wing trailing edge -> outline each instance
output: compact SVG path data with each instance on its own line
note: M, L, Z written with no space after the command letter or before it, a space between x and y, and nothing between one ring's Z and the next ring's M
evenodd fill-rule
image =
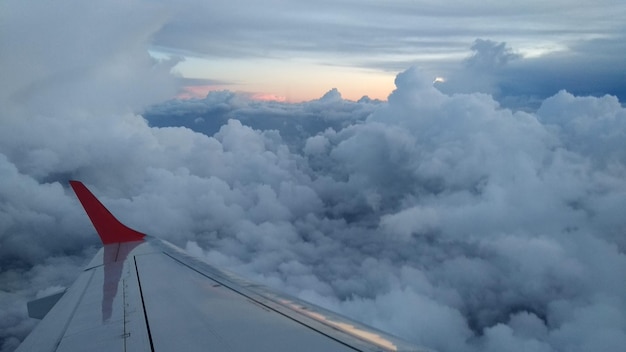
M81 181L70 181L70 184L99 235L103 244L108 244L138 241L143 240L146 235L128 227L123 224L112 215L108 210L89 190Z

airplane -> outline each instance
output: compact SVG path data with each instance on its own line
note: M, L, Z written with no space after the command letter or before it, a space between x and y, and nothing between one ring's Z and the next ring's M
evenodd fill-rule
M64 292L28 303L29 315L43 319L19 346L17 351L221 351L364 351L375 352L404 351L427 352L432 350L415 346L396 337L301 300L251 282L196 258L170 243L132 229L118 221L84 184L78 181L69 182L102 241L103 246L73 284Z

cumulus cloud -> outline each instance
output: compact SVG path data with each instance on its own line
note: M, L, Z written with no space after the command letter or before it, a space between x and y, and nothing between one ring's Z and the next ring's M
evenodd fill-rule
M120 21L120 27L95 26L85 40L103 38L105 50L75 56L78 45L63 34L80 27L99 9L75 3L87 17L75 18L55 9L42 9L38 16L19 16L1 25L38 44L39 31L24 24L41 21L54 29L49 49L42 56L30 55L35 46L21 46L3 36L2 72L9 80L1 87L0 174L0 344L2 351L12 351L37 322L26 318L25 301L70 284L100 245L66 181L71 178L82 179L127 225L173 242L216 264L439 351L620 351L626 342L626 263L625 220L620 210L626 208L624 137L626 111L616 97L575 96L565 91L543 100L535 113L503 109L492 95L470 91L464 94L446 94L433 87L432 77L413 67L399 74L388 102L344 100L336 89L317 100L297 104L256 101L249 96L226 91L214 92L202 99L161 101L177 92L179 81L168 73L172 63L153 61L147 53L147 44L164 20L161 16L137 14L137 21ZM492 64L513 64L506 46L490 42ZM133 7L118 3L100 10L113 14ZM8 67L27 59L33 73L18 65L12 74ZM23 3L9 2L17 15ZM67 75L69 67L88 67ZM44 11L57 11L54 16L43 16Z
M506 43L503 42L499 43L489 40L477 39L470 48L474 53L470 57L465 60L467 66L476 69L489 71L507 64L511 60L519 59L521 55L513 53L510 48L506 47Z
M615 52L623 47L622 41L616 35L603 39L591 40L574 44L570 47L536 56L525 57L509 44L485 39L476 39L470 47L471 53L458 67L448 71L444 82L437 82L438 88L447 94L481 92L490 94L503 106L518 110L536 111L544 100L563 90L579 95L600 97L609 94L623 101L626 97L626 92L621 83L624 77L621 73L626 67L623 61L612 61L619 55Z
M624 336L623 321L611 316L623 308L625 286L620 278L626 268L623 238L624 224L618 210L623 208L623 162L619 138L624 111L615 97L576 97L564 91L545 101L536 114L504 109L489 95L473 93L448 96L434 88L429 77L413 67L396 78L396 88L386 104L380 104L365 118L350 121L345 127L331 127L313 134L288 153L301 180L315 205L295 216L287 216L284 208L278 206L270 223L258 224L259 218L213 237L217 239L199 252L217 264L228 266L264 282L398 334L414 342L443 350L514 350L553 351L565 349L593 350L596 343L614 351ZM609 339L601 342L586 324L599 317L606 322ZM284 245L278 247L250 233L279 237ZM275 185L266 202L281 201ZM190 115L196 102L177 102L179 110L188 105ZM606 143L594 142L599 138L608 138ZM600 315L592 319L588 314L593 311ZM284 111L290 104L275 106ZM257 250L271 247L271 253ZM223 127L234 128L232 121ZM257 129L258 136L268 133ZM233 235L241 244L233 244Z
M520 59L521 55L516 53L504 42L497 42L478 38L470 45L471 53L468 57L463 60L462 66L451 73L446 78L444 82L438 82L438 87L443 91L449 94L454 93L471 93L478 92L487 93L498 98L503 94L507 94L502 92L503 85L508 84L502 76L507 67L510 62Z

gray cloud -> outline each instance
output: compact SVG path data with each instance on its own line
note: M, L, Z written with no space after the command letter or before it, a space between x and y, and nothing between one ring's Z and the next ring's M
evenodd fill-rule
M210 6L202 2L190 0L179 7L171 23L157 33L156 42L166 47L185 49L202 55L236 57L241 55L258 56L273 56L303 51L315 56L326 51L345 54L367 54L378 57L402 53L417 55L424 52L441 53L453 49L459 52L465 51L466 44L477 37L513 38L531 40L540 36L566 40L580 38L581 33L596 34L619 33L620 27L614 3L607 1L571 8L567 2L561 1L547 3L535 1L517 4L486 3L482 4L450 3L438 4L427 1L393 1L382 4L376 1L326 1L313 4L301 1L272 1L261 4L254 2L214 2Z
M65 181L80 178L128 225L178 244L220 266L330 308L420 344L443 351L621 351L626 341L626 244L624 237L625 180L624 109L616 97L577 96L563 91L543 100L533 113L503 109L492 95L470 91L465 94L446 94L432 86L432 76L414 67L400 73L388 102L343 100L335 89L317 101L295 104L253 101L248 95L222 91L197 100L160 102L178 89L178 81L168 73L172 63L153 62L146 52L151 36L166 23L164 17L137 14L138 21L121 21L112 29L94 13L145 8L143 2L113 4L102 9L71 2L84 16L46 9L51 16L18 16L23 3L11 2L13 20L0 22L26 42L48 41L42 55L29 55L35 47L2 39L1 75L12 79L1 87L0 174L0 347L11 352L37 322L26 318L25 301L70 284L98 247L97 238ZM107 50L77 54L75 38L60 29L80 28L88 21L94 25L88 36ZM29 31L31 19L55 28L44 41L38 28ZM505 45L492 41L496 56L508 53ZM511 60L497 70L503 70L524 60ZM69 75L74 66L89 67ZM136 113L155 103L141 115Z
M441 90L449 94L453 93L478 91L492 94L504 106L515 108L528 108L537 109L543 100L564 89L574 94L601 96L608 94L616 96L621 100L626 99L626 92L623 88L624 71L626 66L622 60L614 60L622 56L616 52L623 48L622 39L610 39L592 40L574 45L571 52L558 52L535 58L523 58L503 42L499 43L488 40L477 39L472 46L473 54L464 61L463 67L452 71L446 82L437 83Z
M465 60L467 67L477 70L488 71L499 68L505 65L510 61L521 58L521 55L513 53L511 49L506 47L505 43L498 43L488 40L477 39L471 47L474 54Z
M364 119L358 119L344 127L326 129L306 138L301 154L292 148L295 165L309 165L302 170L308 194L316 194L305 218L289 216L279 194L283 189L273 185L270 197L254 198L276 212L269 224L266 217L241 224L223 234L211 233L209 239L219 238L208 246L187 245L216 263L234 268L269 284L274 285L418 342L443 350L524 349L547 351L595 343L593 333L583 342L590 312L609 304L611 311L619 311L624 303L620 298L615 306L597 297L619 297L625 288L618 278L625 272L621 190L623 162L620 143L624 110L615 98L576 97L564 92L544 101L537 115L500 109L492 97L483 94L445 95L433 88L429 77L413 68L399 75L388 104L379 105ZM273 104L274 116L301 116L307 104ZM622 325L609 325L615 340L601 342L609 350L617 350L624 337ZM208 100L178 103L178 112L186 105L192 115L195 105ZM231 104L230 117L250 106ZM283 240L287 248L272 243L271 233ZM581 312L565 317L562 308ZM230 121L227 130L245 127ZM324 109L330 115L341 104ZM216 134L223 139L225 129ZM242 243L234 246L233 237Z

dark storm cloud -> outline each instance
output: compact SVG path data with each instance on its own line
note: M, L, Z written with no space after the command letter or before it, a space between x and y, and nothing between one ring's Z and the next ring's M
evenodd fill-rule
M571 52L559 52L535 58L524 58L503 42L497 42L489 40L477 39L471 47L473 53L464 60L463 67L453 70L443 83L438 83L438 88L447 93L453 93L478 91L491 94L504 106L514 108L538 108L542 100L564 89L574 94L601 96L607 94L616 96L623 101L626 97L623 83L626 76L626 60L615 60L621 56L617 52L624 48L621 40L615 39L594 40L576 45Z
M624 83L626 76L626 61L622 60L625 47L623 37L612 37L614 38L597 39L575 44L570 53L556 53L533 59L522 60L512 63L510 68L505 70L501 79L501 84L510 95L524 95L541 94L542 99L555 93L562 89L566 89L573 94L599 96L607 94L618 96L622 102L626 99L626 90Z

